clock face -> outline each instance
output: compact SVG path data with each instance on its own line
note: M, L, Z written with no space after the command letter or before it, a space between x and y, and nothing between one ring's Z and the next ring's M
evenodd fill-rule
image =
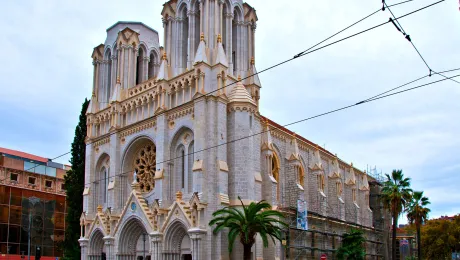
M135 211L137 206L136 203L132 202L131 205L131 210L134 211Z

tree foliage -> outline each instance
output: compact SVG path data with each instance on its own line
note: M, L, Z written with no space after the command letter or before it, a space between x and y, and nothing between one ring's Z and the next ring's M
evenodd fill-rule
M271 205L265 201L261 201L257 203L252 202L248 205L245 205L238 196L241 203L243 211L234 207L228 207L218 210L213 213L213 219L209 222L209 226L216 225L213 231L215 235L222 230L228 227L228 246L229 252L232 252L234 241L239 236L240 241L243 245L244 249L244 259L251 259L251 249L255 241L256 235L259 234L262 239L264 247L268 247L268 241L269 237L275 244L275 239L280 240L282 239L282 227L287 227L287 224L280 220L284 216L278 211L271 209Z
M460 215L456 215L452 220L446 219L440 219L430 220L426 222L426 224L421 227L421 234L422 254L425 259L450 259L452 251L460 252Z
M337 250L336 255L339 260L365 260L365 249L364 247L365 239L363 236L363 231L356 229L351 229L350 232L343 235L341 247Z
M401 213L406 206L411 197L410 178L405 178L401 170L393 170L391 176L386 174L387 179L384 183L382 190L382 201L386 208L390 210L392 217L393 221L392 236L392 259L396 259L396 232L398 224L398 218Z
M66 230L64 244L64 259L80 259L81 255L78 240L80 236L80 218L83 208L83 199L85 162L85 154L86 148L85 139L87 134L86 121L86 112L88 107L89 101L85 98L79 118L79 122L75 130L75 136L71 148L71 157L70 162L72 166L65 176L66 200L68 207L66 219Z

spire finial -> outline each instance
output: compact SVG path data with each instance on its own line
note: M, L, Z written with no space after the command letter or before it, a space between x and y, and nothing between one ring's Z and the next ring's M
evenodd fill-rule
M254 57L252 57L250 63L252 65L256 64L255 63L255 61Z
M241 81L242 80L241 75L238 75L238 81Z
M220 43L222 43L222 38L221 34L218 34L217 38L217 42Z
M164 52L162 58L162 60L167 60L167 56L166 52Z
M201 32L200 39L200 41L204 41L204 34L205 33Z
M178 201L178 202L182 200L182 192L179 190L180 191L176 192L176 201Z

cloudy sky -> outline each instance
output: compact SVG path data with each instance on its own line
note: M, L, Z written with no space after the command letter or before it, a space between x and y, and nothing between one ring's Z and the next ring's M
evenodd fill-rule
M92 81L92 66L90 56L94 47L104 42L107 28L118 21L140 21L159 31L162 43L161 11L163 0L108 1L3 0L0 23L4 24L0 44L2 55L0 66L0 111L1 117L0 146L52 158L69 151L83 100L91 95ZM451 80L377 101L288 127L364 170L370 164L384 173L396 168L412 179L412 188L424 191L432 202L432 217L460 212L460 192L457 187L460 180L460 119L460 86ZM260 75L263 88L261 94L261 112L282 125L359 101L427 74L428 70L412 47L391 23L379 28L301 58ZM381 0L367 1L357 0L341 1L335 0L305 1L247 0L257 11L259 19L256 34L256 66L259 71L296 54L381 7ZM459 37L460 25L459 3L455 0L447 0L435 6L399 20L433 70L441 71L460 67ZM343 37L388 20L390 14L385 10L338 36ZM416 0L391 9L398 16L434 2L436 0ZM70 157L64 156L55 161L66 163ZM434 76L419 84L442 78Z

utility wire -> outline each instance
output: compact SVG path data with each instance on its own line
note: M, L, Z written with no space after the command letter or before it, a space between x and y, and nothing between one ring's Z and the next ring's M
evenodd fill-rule
M337 35L352 27L361 22L374 15L380 11L380 8L372 13L332 35L310 47L306 50L294 56L294 57L278 63L255 73L222 87L207 93L203 96L208 96L208 95L220 90L244 80L262 73L275 68L307 54L306 52L323 43ZM197 99L203 98L200 96L184 103L176 107L184 106L191 103ZM147 119L143 119L135 123L140 123L153 117L157 117L167 112L168 111L164 111ZM415 0L408 0L393 4L389 6L396 6L410 2ZM70 151L51 159L54 160L69 154L72 152ZM29 171L39 166L40 165L36 165L25 171ZM410 13L406 15L408 15L421 10L425 8L423 8ZM109 134L109 136L119 132L116 131ZM89 143L85 145L88 145L92 144L97 141L95 141ZM376 28L372 28L365 31L368 31ZM350 36L345 39L351 38ZM380 27L382 24L376 27ZM344 38L340 41L345 40ZM317 50L322 49L321 47ZM311 52L316 51L315 49ZM333 44L329 44L329 46Z
M212 149L217 148L224 145L230 144L246 139L265 133L269 131L278 130L296 124L307 121L330 114L344 110L367 103L375 101L388 97L406 92L427 86L460 76L460 74L454 76L439 80L427 83L392 93L383 95L383 93L388 93L388 90L382 93L361 101L342 107L319 114L306 118L299 120L283 125L279 127L273 126L268 131L266 130L250 135L239 138L219 144L188 153L185 155L191 155L202 152ZM184 156L178 156L173 158L161 161L154 164L157 165L176 160L181 158ZM133 173L134 169L129 170L131 171L122 172L113 176L108 177L107 180L115 177L129 173ZM392 89L393 90L401 87L416 81L420 79L420 78L404 84ZM102 178L101 179L85 183L85 186L102 180L107 178ZM449 70L450 71L460 70L460 68L457 69ZM427 75L422 78L429 76Z
M295 55L291 58L269 67L265 69L248 76L222 87L207 93L203 96L208 96L208 95L244 80L267 71L298 58L317 51L330 46L351 38L380 27L391 22L390 20L346 37L323 46L317 48L312 50L313 48L346 30L366 19L378 12L376 11L345 28L322 41L316 44L304 51ZM394 19L397 20L403 18L445 1L446 0L441 0L413 11ZM141 120L135 123L140 123L144 121L149 120L154 117L157 117L167 112L168 111L163 111L149 118ZM197 99L204 97L200 96L184 103L176 107L180 107L192 103ZM69 154L72 152L70 151L53 158L52 160L54 160ZM394 6L402 4L413 1L414 0L407 0L390 6ZM108 137L119 132L117 131L109 133ZM25 171L29 171L39 166L37 165ZM97 141L92 141L85 145L89 145L94 143Z
M432 72L441 76L445 78L447 78L445 75L441 74L443 72L437 72L435 71L430 67L425 59L421 53L415 45L412 39L409 34L407 34L390 8L391 4L389 7L385 1L386 0L382 0L384 6L382 7L382 11L384 11L386 6L386 8L394 19L394 21L391 17L390 20L396 28L397 30L401 32L410 43L421 59L429 70L430 74L430 77ZM460 82L456 80L451 78L450 80L460 84Z

